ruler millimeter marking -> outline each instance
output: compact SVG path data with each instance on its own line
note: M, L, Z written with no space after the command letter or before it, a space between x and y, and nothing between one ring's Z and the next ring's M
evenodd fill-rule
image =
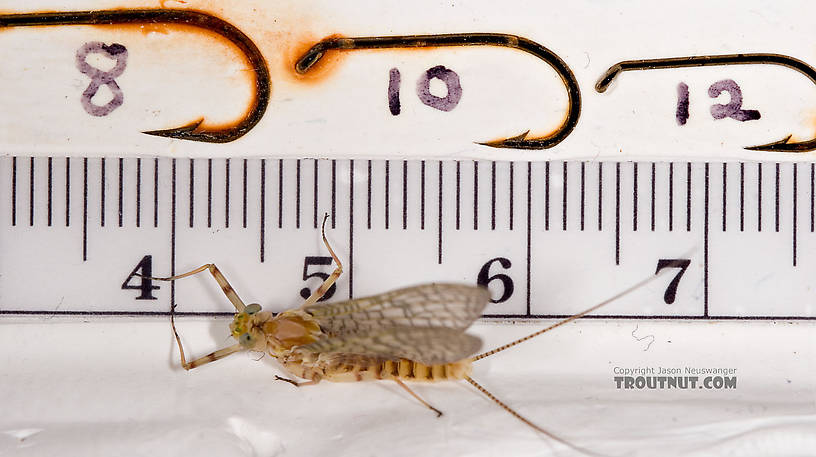
M258 300L280 299L279 309L298 303L298 292L316 285L328 264L318 242L317 221L322 212L331 212L330 237L346 264L346 274L333 299L361 296L408 284L431 281L479 282L490 286L494 301L486 316L513 318L566 316L669 264L694 247L698 248L670 284L660 284L634 294L630 305L611 309L600 317L716 319L814 319L816 312L807 288L816 266L799 252L816 246L814 234L814 163L585 162L581 161L542 162L359 160L54 158L8 157L0 159L0 189L8 189L0 205L0 222L7 226L0 243L5 254L0 270L1 313L135 315L165 314L170 302L179 304L179 313L197 315L230 314L204 281L193 280L161 285L141 282L130 273L149 265L153 274L174 274L214 260L243 295ZM152 224L142 222L152 213Z

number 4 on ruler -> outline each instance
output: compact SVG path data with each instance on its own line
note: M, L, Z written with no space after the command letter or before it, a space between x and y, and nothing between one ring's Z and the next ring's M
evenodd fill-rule
M155 300L158 298L152 295L152 291L161 288L158 286L154 286L150 278L152 275L152 255L145 255L128 276L122 284L121 288L124 290L139 290L141 291L140 295L135 298L139 300ZM139 285L131 285L130 283L134 276L141 276L137 279L140 281Z

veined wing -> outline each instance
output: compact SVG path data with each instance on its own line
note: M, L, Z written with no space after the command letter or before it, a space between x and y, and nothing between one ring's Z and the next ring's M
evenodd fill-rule
M483 287L460 284L434 283L400 289L377 295L347 301L312 305L303 309L316 318L324 332L331 337L353 334L377 333L380 329L397 327L446 328L462 331L471 325L482 313L490 298L489 291Z
M449 363L461 360L477 352L481 346L481 340L477 337L465 333L461 330L444 327L394 327L390 328L381 328L369 333L348 334L338 337L324 336L313 343L298 347L298 349L317 353L322 361L335 361L362 359L379 361L405 359L416 361L428 365Z

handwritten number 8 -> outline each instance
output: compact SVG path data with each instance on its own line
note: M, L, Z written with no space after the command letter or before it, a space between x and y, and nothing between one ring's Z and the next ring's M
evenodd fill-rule
M76 66L80 72L90 77L91 81L83 93L81 99L82 106L89 115L104 117L123 104L124 98L123 93L115 80L119 76L125 71L128 53L126 48L120 44L107 45L101 42L88 42L77 51L76 58ZM91 66L86 60L88 55L93 53L105 55L116 62L112 69L105 71ZM102 85L106 85L114 96L108 103L102 105L94 104L92 100Z

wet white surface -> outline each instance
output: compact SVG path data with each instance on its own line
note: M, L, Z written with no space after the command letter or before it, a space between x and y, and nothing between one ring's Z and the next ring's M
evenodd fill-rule
M413 384L414 390L446 414L438 419L392 383L321 384L299 389L273 379L280 369L270 357L242 353L189 372L179 369L168 323L162 319L56 319L6 318L0 324L1 363L0 382L0 455L152 455L273 456L450 455L579 455L524 426L465 383ZM749 456L754 455L811 455L816 447L816 349L812 322L684 322L582 321L476 363L473 377L506 403L543 427L575 444L605 455ZM616 389L613 368L660 367L736 368L736 389L639 390ZM189 351L197 356L227 344L227 320L183 319L180 326ZM531 332L542 324L478 323L473 330L491 347Z

